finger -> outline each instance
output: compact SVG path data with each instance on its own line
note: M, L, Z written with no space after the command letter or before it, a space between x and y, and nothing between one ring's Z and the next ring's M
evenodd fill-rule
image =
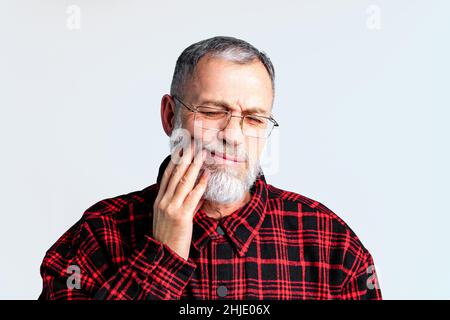
M158 194L155 200L155 203L159 203L159 201L165 193L168 182L169 182L176 164L180 162L181 155L183 147L182 145L178 145L173 151L171 155L171 159L164 172L160 183Z
M177 203L182 204L188 194L194 187L201 168L206 158L207 152L204 150L199 152L195 155L194 160L191 164L187 169L185 173L181 178L174 192L172 200Z
M203 198L201 198L196 207L194 211L194 213L198 212L198 211L202 206L205 201L205 199Z
M163 198L169 199L171 200L173 196L175 190L181 178L185 173L188 168L192 162L193 156L193 144L191 144L191 147L187 147L183 148L183 154L178 164L176 164L174 168L166 189L164 193Z
M158 224L158 215L156 211L154 209L152 215L153 215L152 220L152 236L154 236L154 232L155 228Z
M195 215L196 211L194 211L201 199L206 189L208 180L210 175L209 171L205 170L202 175L198 183L197 184L188 195L185 200L183 204L187 211L189 212L193 212L193 215Z

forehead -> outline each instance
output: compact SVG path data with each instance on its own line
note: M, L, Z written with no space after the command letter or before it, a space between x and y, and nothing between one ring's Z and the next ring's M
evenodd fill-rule
M251 110L266 114L270 113L272 106L273 98L272 85L270 77L264 65L258 60L245 64L241 64L221 58L205 56L201 58L194 71L192 78L186 85L185 96L191 103L202 104L216 105L242 111L246 110L251 111Z

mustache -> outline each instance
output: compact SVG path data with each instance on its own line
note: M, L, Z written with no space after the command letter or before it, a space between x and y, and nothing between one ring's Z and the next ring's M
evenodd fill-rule
M235 147L228 145L217 146L215 145L205 144L203 143L200 147L205 150L209 152L211 154L222 154L230 157L237 158L247 161L248 159L248 155L246 151L246 150L241 147Z
M220 145L216 143L207 142L196 140L191 140L181 136L177 137L171 141L171 152L180 144L184 150L184 148L189 148L189 144L194 143L195 145L195 153L200 152L202 149L208 151L209 154L220 154L241 159L248 162L249 158L247 151L241 146L233 146L229 144L225 143Z

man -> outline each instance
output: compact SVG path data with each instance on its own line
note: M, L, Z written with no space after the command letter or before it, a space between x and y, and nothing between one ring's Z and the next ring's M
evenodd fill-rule
M335 214L322 204L299 194L279 189L267 183L261 169L259 161L264 145L277 123L272 114L274 95L274 68L268 57L245 41L230 37L215 37L190 45L177 60L170 95L163 95L161 103L161 118L164 131L171 139L171 153L160 166L157 183L142 190L100 201L86 210L82 218L49 249L41 267L43 282L42 299L382 299L371 255L348 226Z

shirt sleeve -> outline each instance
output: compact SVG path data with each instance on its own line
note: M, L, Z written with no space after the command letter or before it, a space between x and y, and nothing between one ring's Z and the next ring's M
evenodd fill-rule
M381 300L382 298L381 292L377 275L375 269L373 259L368 252L365 257L356 269L350 276L344 284L342 292L342 299L347 300Z
M66 300L105 299L166 299L175 300L180 299L182 293L196 267L192 260L187 261L165 245L146 235L140 245L126 258L121 240L110 221L100 220L101 229L94 227L99 224L98 220L92 227L89 223L83 223L76 234L66 233L47 253L41 266L41 274L43 281L43 289L39 299L62 299ZM80 239L75 247L71 246L74 237ZM103 236L98 237L99 231Z

